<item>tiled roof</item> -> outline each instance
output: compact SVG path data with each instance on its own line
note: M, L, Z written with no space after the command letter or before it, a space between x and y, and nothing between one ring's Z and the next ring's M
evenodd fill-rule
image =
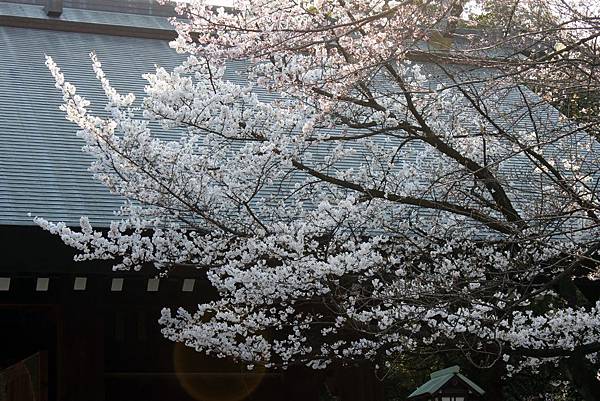
M48 16L43 6L34 4L27 4L8 2L0 0L0 25L30 28L36 28L69 31L99 33L111 35L158 38L163 39L173 39L175 35L174 30L167 18L153 14L146 15L112 11L102 11L92 8L72 8L66 7L61 9L60 16L52 17Z
M460 373L460 367L455 365L451 367L447 368L431 373L430 380L422 385L409 395L409 398L420 396L426 394L433 395L445 385L449 381L456 376L479 395L483 395L485 391L472 381Z
M155 0L62 0L63 6L67 9L80 9L113 12L131 14L165 16L170 16L174 15L173 7L169 5L161 5ZM48 0L7 0L6 3L15 3L29 5L45 6Z
M62 68L67 78L78 85L78 91L92 101L92 110L103 110L105 99L92 71L88 54L92 50L97 53L114 86L122 92L132 91L138 95L143 94L144 81L140 75L152 70L154 63L166 67L175 66L180 58L163 40L20 28L0 26L0 225L33 225L32 217L37 215L75 225L81 215L88 215L96 225L106 225L121 202L93 179L87 170L90 160L81 150L82 141L75 136L76 127L65 119L59 108L62 98L45 66L44 54L52 56Z
M107 226L121 201L92 179L87 169L91 160L81 151L82 141L75 136L76 127L65 120L59 106L63 100L44 64L44 53L52 56L65 73L67 79L77 85L78 91L92 101L93 112L102 112L106 100L93 74L88 54L93 50L97 53L112 84L121 92L133 92L140 98L143 93L144 81L141 75L152 70L155 64L168 68L176 66L181 59L168 45L167 40L115 35L105 29L108 23L131 28L150 28L156 31L169 29L166 20L154 16L110 13L98 11L65 9L61 17L89 25L97 23L104 26L104 34L61 31L56 28L45 30L22 27L2 26L2 15L33 19L51 19L44 15L39 5L6 3L0 0L0 225L33 225L33 217L38 215L53 221L63 221L69 224L78 224L80 216L87 215L95 226ZM535 113L540 125L554 125L558 115L554 109L542 107ZM498 108L522 109L518 92L513 89L501 100ZM512 158L506 169L517 170L524 178L531 174L526 158ZM506 121L508 127L526 129L531 121ZM231 65L227 79L241 80L233 71L244 69L238 65ZM347 168L357 163L359 159L339 161L339 167ZM316 158L327 153L327 145L313 149ZM383 90L394 90L387 81L375 82ZM512 183L513 187L531 184L526 178ZM259 96L264 100L274 97L263 92ZM516 117L506 113L510 120Z

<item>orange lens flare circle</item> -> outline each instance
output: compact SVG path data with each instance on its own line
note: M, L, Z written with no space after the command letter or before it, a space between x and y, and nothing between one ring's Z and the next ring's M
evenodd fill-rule
M257 365L253 370L249 370L244 366L227 359L212 358L180 343L176 343L173 352L174 369L178 380L184 391L194 399L200 401L241 401L250 395L264 379L266 368Z

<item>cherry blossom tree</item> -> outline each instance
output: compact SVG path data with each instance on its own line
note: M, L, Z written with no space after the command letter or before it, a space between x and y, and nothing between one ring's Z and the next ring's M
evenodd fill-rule
M139 104L132 94L121 95L112 87L94 53L91 64L107 98L108 117L96 116L50 57L46 62L64 98L65 117L79 126L96 178L126 201L108 231L96 229L83 217L79 229L37 218L37 223L80 251L79 259L115 259L115 269L135 269L151 263L164 275L175 266L203 269L220 296L191 311L164 309L160 322L164 336L203 352L255 364L284 367L296 362L318 369L337 363L370 360L381 369L406 355L458 354L480 367L500 366L506 376L550 365L588 400L600 400L597 354L600 349L600 303L583 288L599 275L600 167L598 106L600 14L591 1L575 3L560 0L471 2L452 0L401 1L333 0L298 1L234 0L232 9L216 8L200 0L176 5L183 18L173 20L179 37L170 45L188 58L171 72L159 67L148 75L144 98ZM158 139L155 131L169 131L171 139Z

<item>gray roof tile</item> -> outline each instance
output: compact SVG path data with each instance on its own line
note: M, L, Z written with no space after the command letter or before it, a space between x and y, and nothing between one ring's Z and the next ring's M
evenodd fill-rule
M65 120L63 113L58 108L61 103L61 96L44 64L44 54L51 55L61 67L68 79L77 84L79 92L92 100L92 110L102 111L104 102L101 89L93 74L88 55L93 49L97 53L114 86L122 92L132 91L141 97L144 83L141 74L152 70L154 63L167 67L175 66L182 57L169 48L166 41L149 39L19 28L0 26L0 120L0 225L33 225L32 217L37 215L76 225L81 215L88 215L94 224L105 226L122 203L100 184L91 179L91 175L87 170L91 159L81 151L82 141L74 135L77 127Z

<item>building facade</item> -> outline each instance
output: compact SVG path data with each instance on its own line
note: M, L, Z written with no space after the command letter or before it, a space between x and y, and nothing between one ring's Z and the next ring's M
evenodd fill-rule
M164 67L175 66L181 57L169 48L168 41L175 35L166 17L173 14L172 9L149 0L23 0L0 2L0 250L0 400L20 401L181 400L323 400L323 374L300 368L292 368L286 371L248 371L232 362L208 358L162 338L157 322L162 306L193 308L199 301L216 295L200 274L174 271L168 278L157 278L152 268L133 274L112 272L110 263L73 261L74 253L57 238L40 229L32 222L35 215L77 227L80 216L87 215L96 227L106 227L121 202L94 180L87 170L90 160L81 150L82 143L75 135L76 127L66 121L60 109L61 96L44 64L44 54L54 57L66 75L93 104L92 109L103 110L103 95L90 66L89 53L95 50L116 89L143 94L143 73L151 71L155 63ZM380 395L377 384L360 370L352 369L335 375L341 381L354 384L337 391L343 399L378 399Z

